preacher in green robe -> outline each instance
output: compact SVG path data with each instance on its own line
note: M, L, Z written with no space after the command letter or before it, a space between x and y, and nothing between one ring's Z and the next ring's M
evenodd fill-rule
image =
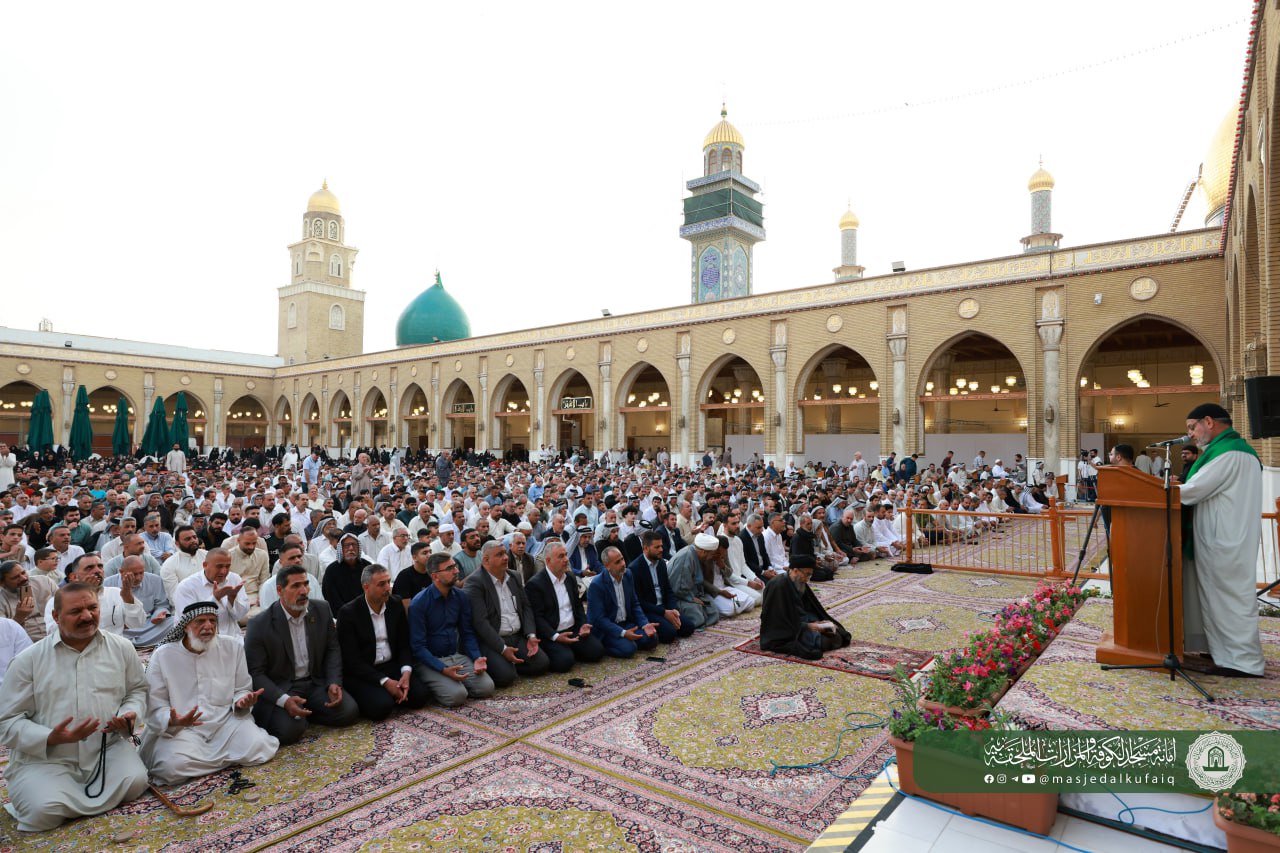
M813 568L793 567L769 581L764 590L761 621L760 645L763 650L777 652L811 660L820 659L825 651L848 646L851 641L851 634L831 617L819 601L809 584Z

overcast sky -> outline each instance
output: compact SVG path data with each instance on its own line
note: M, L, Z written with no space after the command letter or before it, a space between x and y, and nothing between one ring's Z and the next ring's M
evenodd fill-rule
M860 218L859 261L875 276L900 259L913 269L1015 254L1030 226L1026 183L1040 156L1056 180L1053 224L1071 245L1165 232L1220 120L1239 98L1251 5L1247 0L1115 2L843 3L462 4L242 3L9 4L0 62L0 285L6 295L0 325L33 329L44 316L60 331L268 353L276 348L277 288L290 280L287 244L297 239L307 199L325 177L341 201L349 241L360 249L352 283L367 292L365 350L393 348L395 319L440 267L446 287L462 302L476 335L682 304L689 298L690 245L678 237L684 181L701 173L701 144L727 96L730 119L745 136L744 174L762 185L768 239L755 247L755 293L826 283L840 261L837 223L849 200ZM1198 192L1182 227L1201 225L1205 209Z

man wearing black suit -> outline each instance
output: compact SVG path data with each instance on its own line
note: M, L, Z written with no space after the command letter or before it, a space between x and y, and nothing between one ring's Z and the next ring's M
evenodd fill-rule
M481 549L481 570L472 573L465 581L464 588L468 596L473 618L473 627L482 653L487 660L487 673L498 688L512 684L517 676L532 677L544 674L549 666L548 656L540 649L533 613L521 584L507 573L507 554L499 542L488 542Z
M247 666L255 688L264 691L253 712L257 723L285 744L296 743L307 730L309 721L331 726L344 726L355 722L359 714L357 703L343 691L341 653L329 606L323 600L309 601L308 575L301 564L280 569L275 579L279 600L250 619L244 641Z
M385 719L398 704L415 709L423 707L431 694L427 685L413 674L407 614L401 600L392 594L389 569L373 563L365 568L362 575L363 596L343 606L338 613L337 632L341 651L346 688L364 716L375 721Z
M747 518L739 536L743 544L743 555L748 568L762 581L771 580L777 573L772 569L763 538L764 523L762 518L756 514L751 514Z
M575 661L593 663L603 659L605 650L598 637L591 633L592 627L586 620L583 606L578 593L576 581L568 571L568 556L564 543L552 540L543 553L545 568L534 575L524 587L534 615L536 630L540 643L539 648L548 656L550 671L560 673L570 671Z
M656 531L646 529L641 537L642 553L626 567L632 580L637 598L649 622L655 625L659 641L665 643L673 642L677 636L688 637L696 628L691 624L682 623L674 594L669 583L666 561L662 557L663 545L661 535Z
M653 524L647 520L640 520L634 531L622 541L621 547L624 560L628 565L640 558L643 551L643 545L641 541L642 535L652 530Z
M678 518L676 512L666 510L663 514L662 523L655 529L663 537L663 551L662 556L664 560L670 560L674 554L683 549L687 544L681 535L677 526Z

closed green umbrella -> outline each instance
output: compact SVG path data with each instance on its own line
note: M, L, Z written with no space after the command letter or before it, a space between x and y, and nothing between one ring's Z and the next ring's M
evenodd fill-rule
M121 457L130 455L132 449L131 434L129 428L129 410L126 398L121 396L118 402L112 438L112 452L114 456Z
M44 454L52 448L53 441L52 414L50 397L47 390L43 389L34 397L31 413L31 419L28 432L27 441L30 451Z
M89 409L89 397L85 386L81 385L78 390L74 410L69 442L70 453L73 460L80 461L88 458L93 453L92 442L93 437Z
M184 392L179 391L176 396L174 413L170 435L170 444L177 444L184 453L188 450L189 440L189 430L187 420L188 406Z
M144 453L161 459L168 450L170 445L164 403L162 399L157 398L150 416L143 439L142 448Z

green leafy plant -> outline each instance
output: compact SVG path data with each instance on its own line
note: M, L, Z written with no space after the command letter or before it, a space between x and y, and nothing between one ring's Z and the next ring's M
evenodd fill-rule
M1084 590L1070 583L1043 584L1030 596L1003 608L997 615L992 629L969 637L967 645L938 656L929 685L923 698L941 705L968 710L989 707L1016 676L1020 668L1038 656L1084 601L1096 594L1095 590Z
M1218 794L1216 805L1221 816L1237 823L1265 831L1280 836L1280 793L1226 793Z

